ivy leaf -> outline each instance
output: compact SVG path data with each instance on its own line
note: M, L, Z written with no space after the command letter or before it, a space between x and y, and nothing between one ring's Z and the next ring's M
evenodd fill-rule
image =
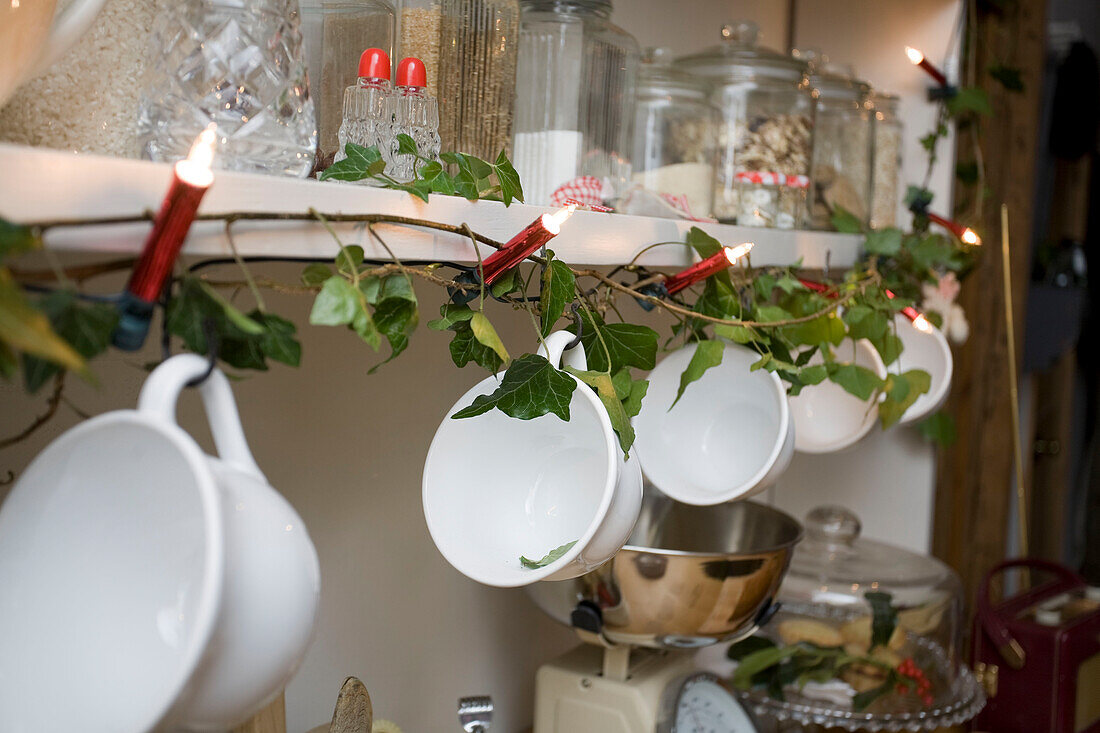
M804 385L817 385L824 381L828 376L828 369L826 364L818 364L816 365L802 367L799 373L800 382Z
M869 400L874 392L883 386L883 381L875 373L863 366L851 363L838 365L836 369L829 374L829 379L853 395L863 401Z
M488 178L493 173L493 167L485 161L475 156L467 154L461 153L459 155L462 160L460 167L465 171L469 171L478 182Z
M0 217L0 261L8 257L15 256L40 248L42 244L41 237L28 227L12 223Z
M625 366L631 366L648 371L653 369L656 363L658 335L653 329L643 326L625 323L605 324L599 316L585 311L581 313L582 323L582 342L584 346L588 365L591 370L611 373L616 372ZM570 326L567 330L576 334L576 326ZM604 338L601 344L600 335ZM603 344L607 347L606 353Z
M749 327L721 324L715 324L714 329L715 335L721 338L740 344L748 344L758 339L757 335L753 329Z
M896 628L898 616L897 611L892 602L892 595L888 593L879 591L864 592L865 598L871 606L872 614L872 625L871 648L888 644Z
M572 377L557 369L541 355L527 354L513 361L506 371L497 389L491 395L479 395L471 405L456 412L451 418L459 419L477 416L495 408L514 418L526 420L536 418L551 412L567 422L570 416L570 401L577 383Z
M477 180L473 176L468 170L461 170L453 179L455 192L459 195L471 201L477 201L480 197L480 191Z
M88 360L106 351L111 342L111 337L118 320L117 309L111 305L98 303L92 304L83 304L69 291L55 291L37 302L38 307L46 316L55 333L64 340L84 359ZM23 374L27 391L33 394L52 377L63 370L54 362L25 354L23 358Z
M491 372L497 372L503 364L500 357L493 349L482 344L475 338L469 320L473 319L472 318L465 321L456 321L451 328L456 333L449 346L452 360L457 367L462 368L471 361Z
M260 338L260 348L265 356L279 362L295 367L300 366L301 352L301 345L294 337L296 333L296 327L292 322L274 314L255 310L248 315L264 327L264 332Z
M562 557L577 543L575 539L552 550L539 560L535 561L522 556L519 558L522 567L530 569L536 569L544 567L556 561Z
M328 266L321 263L312 263L305 267L301 275L301 280L304 285L313 287L321 285L329 278L333 276L333 270Z
M500 298L507 294L519 289L523 283L519 275L518 267L510 270L503 276L491 285L490 290L491 295L496 298Z
M948 412L939 411L920 423L917 427L922 436L940 446L944 447L952 445L957 438L957 433L954 419Z
M896 361L902 353L903 348L903 344L901 340L896 334L889 330L880 338L870 341L883 359L884 364L888 366Z
M599 398L608 414L609 420L619 439L620 446L624 454L628 456L628 452L634 441L635 434L628 415L615 386L614 381L610 375L604 372L578 370L566 365L565 370L596 390Z
M333 164L321 172L319 179L323 181L332 179L344 181L357 181L362 180L372 175L371 170L373 166L380 162L385 165L377 146L364 147L348 141L345 146L346 158Z
M895 375L888 375L884 386L885 398L878 408L879 417L883 428L887 428L899 421L906 411L916 400L920 395L926 393L930 388L930 375L923 370L915 369Z
M800 648L794 645L790 646L763 648L742 658L731 680L734 687L742 690L751 688L753 677L764 670L774 666L798 652Z
M775 322L788 320L793 318L792 314L780 306L765 304L763 305L758 305L755 311L755 318L760 321L767 322Z
M430 161L422 166L419 171L420 178L429 184L431 192L449 195L453 195L456 193L454 180L444 169L440 163L435 161Z
M374 323L379 332L386 338L391 348L391 354L387 359L371 368L368 373L372 374L383 365L391 361L399 355L406 349L409 342L409 334L414 330L418 320L417 302L398 297L390 297L382 300L376 308L373 317Z
M991 77L1000 83L1007 91L1016 92L1020 92L1024 91L1024 86L1021 69L1017 67L1012 67L998 63L991 66L988 71Z
M336 267L342 273L349 276L354 276L358 271L359 267L363 264L365 254L363 248L357 245L343 246L335 259Z
M793 345L817 346L825 344L839 345L845 336L844 322L833 313L829 313L808 321L786 327L782 330Z
M867 234L864 244L865 251L869 254L891 257L895 255L901 250L902 240L902 233L900 229L891 227L871 231Z
M707 370L721 363L724 353L724 344L720 341L700 341L697 345L691 360L680 378L680 382L676 397L668 409L672 409L682 396L688 385L702 377Z
M524 198L519 175L505 153L503 148L497 157L493 168L500 186L500 193L504 204L508 207L513 199L523 202Z
M465 305L457 305L446 303L441 306L440 312L441 318L430 321L426 324L429 329L440 331L449 330L456 324L462 322L466 322L472 319L475 312Z
M729 646L725 655L732 661L740 661L752 653L766 649L774 648L777 646L774 641L763 636L753 635L744 639Z
M863 222L851 212L841 206L837 205L834 209L831 218L831 223L836 231L844 233L861 233L863 230Z
M15 374L19 366L16 354L4 343L0 340L0 377L6 380L10 380Z
M853 696L852 701L852 707L854 711L859 712L864 710L880 697L890 692L897 685L894 681L888 678L882 685L860 692Z
M649 384L648 380L632 380L630 386L630 392L622 401L624 409L629 417L637 416L640 412L643 400L647 393Z
M417 144L413 138L407 134L403 133L399 133L395 137L398 144L397 154L418 155L419 152Z
M552 331L556 322L563 314L566 304L572 300L575 290L575 277L571 269L564 263L554 258L552 250L549 254L550 260L542 275L542 279L539 306L539 312L541 324L541 333L544 338Z
M340 276L332 276L322 284L322 288L314 302L309 318L309 322L314 325L327 325L332 326L350 324L359 312L363 311L360 302L362 295L349 281Z
M725 319L733 319L740 318L742 313L741 301L728 277L725 281L718 277L711 277L706 280L702 294L693 306L693 310L703 315Z
M483 312L475 312L469 322L474 336L481 344L493 350L500 358L505 365L512 361L497 332Z
M965 87L958 89L956 94L946 100L946 106L950 115L957 116L968 112L984 116L992 115L993 111L985 90L977 87Z
M843 320L848 326L848 336L854 340L867 339L873 342L881 338L886 334L889 324L886 314L874 310L870 306L859 304L846 309L843 316Z
M928 189L919 186L911 185L908 186L904 202L908 209L918 211L923 211L933 202L933 193Z

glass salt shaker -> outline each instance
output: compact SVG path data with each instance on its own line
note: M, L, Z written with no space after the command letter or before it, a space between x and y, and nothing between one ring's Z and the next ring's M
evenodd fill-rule
M221 169L306 177L314 166L317 137L314 104L309 91L297 0L179 0L160 4L148 44L146 85L142 92L138 125L144 156L154 161L169 162L186 157L197 135L212 121L217 124L218 152L213 165Z
M419 166L416 156L398 153L397 134L406 134L414 140L421 156L434 161L440 153L439 117L437 100L427 92L427 76L425 66L418 58L405 58L397 65L396 84L391 103L393 122L390 152L390 163L387 168L387 173L397 180L404 182L414 179Z
M343 120L338 134L339 146L335 156L335 162L347 157L345 147L348 142L367 147L376 146L385 159L389 156L392 138L392 119L389 102L392 93L389 58L385 51L377 48L368 48L360 56L357 83L344 89Z

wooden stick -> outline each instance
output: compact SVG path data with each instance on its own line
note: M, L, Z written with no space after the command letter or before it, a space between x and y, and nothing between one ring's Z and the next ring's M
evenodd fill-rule
M1011 405L1011 421L1013 448L1015 463L1015 486L1017 502L1017 515L1018 535L1020 554L1025 557L1029 554L1028 525L1029 508L1027 502L1027 493L1024 481L1024 467L1020 431L1020 423L1018 385L1010 256L1010 245L1008 208L1006 204L1001 205L1002 257L1005 299L1004 299L1008 355L1009 389Z

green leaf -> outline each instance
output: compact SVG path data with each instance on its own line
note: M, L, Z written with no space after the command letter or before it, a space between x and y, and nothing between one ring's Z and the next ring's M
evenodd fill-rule
M12 223L0 217L0 262L8 257L16 256L42 247L41 237L33 230L28 227Z
M349 142L345 146L346 158L333 164L321 172L319 179L323 181L332 179L346 181L357 181L362 180L372 175L370 168L380 162L385 166L378 148L374 146L366 147Z
M640 412L643 400L647 393L649 384L648 380L632 380L630 387L630 394L622 400L624 409L629 417L637 416Z
M848 335L852 340L868 339L874 341L882 338L886 333L889 326L889 320L884 312L876 311L868 305L855 305L846 309L843 315L843 320L848 326Z
M362 247L357 245L343 246L335 260L338 270L342 273L350 277L355 275L364 261L364 251Z
M628 415L615 386L614 381L610 375L604 372L586 371L578 370L566 365L565 370L596 390L597 394L607 413L612 426L618 436L622 451L627 456L635 438L635 434Z
M672 409L682 396L688 385L702 377L707 370L721 363L724 353L724 344L720 341L703 341L698 343L689 364L681 375L680 382L676 397L668 409Z
M504 364L509 363L511 359L497 332L483 312L475 312L470 321L470 326L474 336L478 342L491 349L498 355Z
M893 680L888 679L883 684L856 694L852 699L852 707L854 711L861 712L871 705L874 701L891 691L897 685Z
M398 144L397 154L415 155L419 154L418 146L413 138L407 134L403 133L399 133L395 136Z
M4 343L0 340L0 377L6 380L10 380L15 374L19 366L16 354Z
M456 412L451 418L459 419L477 416L495 408L516 419L533 419L552 412L563 420L569 421L571 396L578 383L571 376L557 369L546 359L539 355L527 354L513 361L505 373L498 388L492 394L476 396L473 404Z
M98 303L90 304L81 303L72 292L56 290L39 301L38 306L47 317L55 333L63 339L85 360L91 359L106 351L111 342L111 337L118 320L117 309L111 305ZM51 361L24 354L23 363L24 381L29 392L34 393L47 381L62 370L60 366Z
M380 303L390 299L398 299L416 303L417 299L414 291L408 277L402 273L396 273L386 277L380 284L377 300Z
M834 209L831 218L831 223L836 231L844 233L861 233L863 230L863 222L851 212L841 206L837 205Z
M391 361L403 352L409 343L409 335L415 328L418 318L418 309L415 300L411 301L401 297L389 297L383 299L376 308L373 317L374 323L378 330L387 340L391 348L391 354L387 359L370 369L368 373L373 373L381 366Z
M751 688L753 678L756 674L776 665L795 654L799 651L799 646L793 646L763 648L747 655L741 659L737 668L734 673L731 681L734 687L742 690Z
M296 327L292 322L274 314L255 310L248 315L264 327L264 332L260 338L260 349L266 357L293 367L299 366L301 357L301 345L294 337L296 333Z
M440 312L441 318L430 321L426 324L429 329L440 331L449 330L456 324L462 322L466 322L472 319L475 312L465 305L457 305L446 303L441 306Z
M900 229L892 227L870 231L867 235L864 244L865 251L870 254L892 257L900 251L902 243L902 233Z
M792 314L780 306L764 304L766 305L758 305L755 311L755 320L766 322L775 322L793 319Z
M828 367L824 364L819 364L815 365L802 367L799 373L799 378L803 385L817 385L824 381L828 376Z
M763 636L753 635L744 639L729 646L726 655L730 660L739 662L746 657L755 652L776 647L775 641Z
M717 277L711 277L706 280L702 294L693 307L694 311L707 316L725 319L739 319L742 314L742 307L740 299L732 284Z
M884 364L888 366L896 361L902 352L903 348L903 344L900 338L896 334L889 330L880 338L872 340L871 342L879 353L883 360Z
M552 550L539 560L531 560L522 555L519 559L522 567L530 569L535 569L544 567L556 561L562 557L577 543L575 539Z
M376 305L380 300L382 284L382 278L374 276L360 278L358 285L359 290L370 305Z
M749 327L720 324L715 324L714 329L715 335L721 338L740 344L748 344L754 341L758 338L753 329Z
M305 267L301 275L301 281L305 285L313 287L321 285L329 278L333 276L333 270L328 266L321 263L312 263Z
M451 328L456 333L449 346L452 360L457 367L463 367L471 361L491 372L497 372L502 365L502 361L497 353L493 349L482 344L475 338L469 320L464 321L456 321Z
M221 309L227 319L237 328L245 334L256 335L262 334L264 330L260 324L250 318L224 298L210 285L200 280L195 280L209 299Z
M865 598L871 606L872 614L872 627L871 648L887 645L894 632L897 625L898 613L892 602L892 595L881 591L871 591L863 593Z
M493 167L488 163L481 159L471 155L460 153L463 163L460 165L464 171L469 171L477 181L483 180L488 178L493 172Z
M449 195L455 195L455 186L454 179L447 173L439 162L431 161L422 166L419 171L419 176L429 185L431 192Z
M575 292L575 277L571 269L564 263L554 258L551 251L549 263L542 274L542 279L539 306L539 312L541 324L541 333L544 338L549 335L557 321L563 314L566 304L572 300Z
M490 292L493 297L499 298L518 289L523 283L518 267L508 271L490 286Z
M826 344L839 345L843 339L846 333L843 321L833 313L829 313L808 321L790 326L784 327L783 332L793 345L801 345L816 346Z
M519 175L508 158L505 151L501 150L493 167L499 182L501 196L505 206L509 206L513 199L523 202L524 197Z
M1007 91L1014 92L1023 92L1025 87L1023 81L1021 69L1017 67L1011 67L1000 63L996 63L988 69L990 76L1001 84Z
M943 447L952 445L957 438L957 433L954 418L947 412L939 411L920 423L917 427L923 437Z
M634 367L648 371L655 367L658 341L658 335L653 329L643 326L625 323L604 324L599 316L582 311L582 342L584 346L588 365L591 370L611 373L616 372L625 366ZM568 330L575 333L575 326L570 326Z
M916 400L920 395L926 393L930 387L930 376L926 371L914 369L898 374L889 374L884 385L885 400L878 405L878 413L883 428L887 428L898 422L907 410Z
M478 182L468 170L461 170L453 179L455 191L457 194L471 201L477 201L480 197L480 191Z
M933 202L933 193L928 189L918 186L911 185L908 186L904 202L907 208L918 210L924 210Z
M968 112L984 116L992 115L993 111L985 90L977 87L965 87L958 89L956 94L946 100L946 108L951 116L957 116Z
M347 280L340 276L333 276L324 282L311 310L309 322L314 325L327 325L331 326L351 324L357 313L363 311L360 300L362 294Z
M858 364L840 364L829 376L830 381L834 382L851 394L864 401L869 400L874 392L883 386L883 381L871 370L859 365Z

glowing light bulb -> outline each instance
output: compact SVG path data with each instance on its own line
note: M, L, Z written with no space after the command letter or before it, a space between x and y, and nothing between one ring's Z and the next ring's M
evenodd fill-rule
M923 314L918 314L912 321L912 325L917 329L925 333L932 333L933 329L932 325Z
M974 246L977 246L981 244L981 239L973 229L966 227L960 236L961 241L966 244Z
M208 187L213 181L213 174L211 169L216 145L216 123L211 123L203 131L194 142L186 159L177 163L175 167L176 173L185 182L196 187Z
M556 235L560 232L560 227L572 214L576 208L576 204L570 204L553 214L544 214L541 220L543 225L551 234Z
M906 45L905 52L910 62L915 65L920 65L924 59L924 55L920 50Z
M728 260L731 264L735 264L739 260L750 252L754 246L754 242L748 242L732 247L724 247L725 255Z

